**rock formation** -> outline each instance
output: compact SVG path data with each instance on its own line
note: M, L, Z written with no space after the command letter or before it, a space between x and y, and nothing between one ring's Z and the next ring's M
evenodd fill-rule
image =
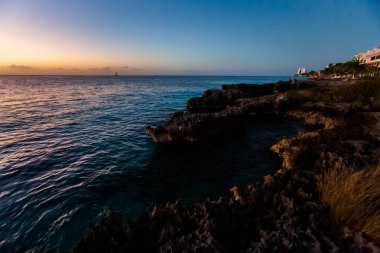
M199 98L191 98L187 103L187 111L179 112L174 113L171 118L166 124L155 127L147 126L146 131L156 143L187 141L191 142L209 138L225 132L236 129L244 124L244 120L248 117L257 114L283 113L284 112L288 102L285 96L281 92L285 91L292 88L304 88L312 85L313 83L288 81L290 82L278 82L274 84L256 85L243 84L231 85L223 85L221 90L208 90Z

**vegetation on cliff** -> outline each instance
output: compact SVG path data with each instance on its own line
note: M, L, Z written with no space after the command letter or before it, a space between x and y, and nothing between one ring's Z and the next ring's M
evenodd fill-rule
M347 226L358 231L362 231L375 239L380 240L380 165L374 168L369 168L357 171L350 169L331 169L324 173L322 179L319 183L319 189L321 193L321 197L322 201L328 204L330 208L330 212L332 217L337 224L341 226Z
M329 67L321 71L321 74L325 76L329 76L333 75L340 76L345 76L349 75L353 76L364 75L362 76L368 75L372 75L378 72L377 68L367 64L360 64L360 63L357 59L353 59L353 60L343 63L329 64Z
M310 89L306 90L293 89L286 92L287 97L293 102L298 104L303 103L309 101L317 102L336 103L349 103L354 106L361 107L368 107L368 109L376 110L380 110L380 78L372 78L365 80L360 80L356 82L348 84L340 85L330 90L329 89L324 91Z

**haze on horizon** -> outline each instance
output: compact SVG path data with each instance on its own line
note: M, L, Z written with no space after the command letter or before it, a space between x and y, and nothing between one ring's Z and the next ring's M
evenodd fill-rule
M356 53L380 46L380 2L376 0L341 0L283 1L279 0L267 1L224 1L178 0L160 1L134 0L122 1L0 0L0 74L112 75L116 71L124 75L292 75L300 65L310 69L320 69L330 62L346 61L352 59Z

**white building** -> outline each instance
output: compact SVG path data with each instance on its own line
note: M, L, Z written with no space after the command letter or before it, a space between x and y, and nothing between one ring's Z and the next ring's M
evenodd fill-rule
M307 69L303 67L299 67L301 68L298 68L297 75L307 74Z

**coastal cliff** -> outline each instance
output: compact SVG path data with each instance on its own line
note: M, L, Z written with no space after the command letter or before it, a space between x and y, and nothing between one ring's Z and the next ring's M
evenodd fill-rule
M245 124L245 120L251 117L259 118L263 115L270 115L274 117L286 117L301 121L310 126L310 131L301 133L290 139L284 139L273 145L271 149L283 159L282 166L275 173L265 176L263 180L241 188L235 187L231 189L232 199L224 200L209 200L187 207L183 206L180 201L155 208L151 214L145 214L133 221L126 221L112 211L108 212L106 217L88 229L83 239L74 247L73 252L380 252L377 222L372 230L346 222L338 221L332 213L334 204L323 199L323 182L330 171L340 170L353 171L361 171L378 166L380 154L380 112L378 103L380 96L380 83L377 79L370 85L350 80L323 80L321 81L293 81L262 85L224 85L221 90L206 91L201 98L191 98L187 104L187 111L175 113L166 124L156 127L147 127L147 132L155 142L193 142L215 137L222 138L225 133L231 134ZM377 203L379 196L374 195L371 200ZM350 208L347 204L346 208L348 213Z

